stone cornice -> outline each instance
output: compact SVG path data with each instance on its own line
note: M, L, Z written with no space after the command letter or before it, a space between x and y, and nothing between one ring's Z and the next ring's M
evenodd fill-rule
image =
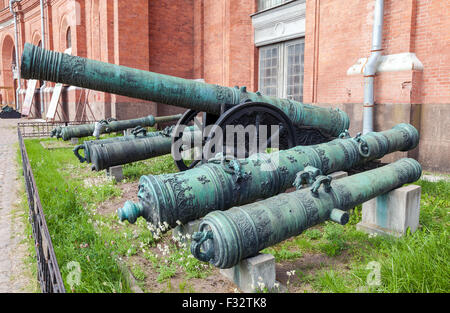
M298 0L296 1L291 1L279 6L262 11L252 15L252 24L254 28L254 40L256 46L261 46L277 42L284 41L304 36L305 32L305 22L306 4L304 0Z

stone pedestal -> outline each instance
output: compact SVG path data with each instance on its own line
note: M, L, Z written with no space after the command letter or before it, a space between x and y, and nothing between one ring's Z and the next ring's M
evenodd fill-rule
M110 167L107 171L106 170L108 176L114 177L117 182L118 182L122 181L124 178L123 173L123 169L121 165L117 166Z
M370 233L376 234L400 236L404 235L409 227L412 232L416 231L419 225L420 202L421 192L421 187L416 185L409 185L391 191L362 204L362 221L357 224L357 229Z
M333 180L334 180L346 177L348 176L348 173L344 171L339 171L332 173L327 176L331 176Z
M132 134L132 130L134 129L127 129L123 131L123 135L126 136L128 136Z
M75 145L78 144L79 140L79 138L71 138L71 144Z
M187 242L189 238L191 238L193 234L194 233L198 231L200 223L203 220L199 219L197 220L191 221L184 225L180 225L174 228L172 234L173 238L179 238L183 242ZM188 235L190 236L185 236Z
M276 282L275 261L274 255L266 254L260 254L243 260L238 264L231 268L227 269L220 269L220 273L234 283L242 292L251 293L265 290L266 287L271 292L278 292L285 289L280 284ZM276 283L279 287L274 287Z

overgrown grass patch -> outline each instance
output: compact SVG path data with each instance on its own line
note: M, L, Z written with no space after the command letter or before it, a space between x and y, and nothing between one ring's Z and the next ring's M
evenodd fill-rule
M157 244L157 248L156 251L144 251L143 257L149 261L158 274L158 281L162 282L169 278L173 277L179 270L184 273L186 278L205 278L211 273L212 267L211 265L200 261L194 258L190 252L189 245L190 247L189 240L185 238L171 238L168 243L161 244Z
M150 175L148 174L156 175L163 174L179 172L173 160L172 156L169 154L158 157L132 163L123 165L123 173L125 178L130 181L134 181L139 180L142 175Z
M120 191L113 181L88 187L84 186L84 177L73 175L88 165L79 163L70 149L45 150L40 144L38 140L25 140L26 146L41 200L56 256L67 291L80 292L128 292L129 288L122 273L117 265L113 256L113 250L106 245L102 237L93 224L96 218L89 209L91 204L95 204L113 196L120 195ZM67 265L75 263L79 265L80 273L79 283L70 284L74 275L74 268Z

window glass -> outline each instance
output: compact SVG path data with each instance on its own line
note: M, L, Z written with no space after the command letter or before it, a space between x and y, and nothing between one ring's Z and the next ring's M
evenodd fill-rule
M71 40L71 30L70 26L67 30L66 37L66 41L67 49L72 47Z
M262 47L259 50L260 59L259 64L259 91L264 95L290 99L301 102L303 101L303 87L304 65L304 39L300 39L276 44L268 46Z
M278 78L277 80L278 72L278 68L279 48L276 46L271 46L269 47L260 49L260 91L264 94L270 96L277 96L278 84Z
M276 6L289 1L291 0L258 0L258 11L260 11Z
M303 79L304 67L303 63L304 59L304 42L298 42L293 44L286 44L287 69L286 82L286 98L301 102L303 101L302 93L303 87Z

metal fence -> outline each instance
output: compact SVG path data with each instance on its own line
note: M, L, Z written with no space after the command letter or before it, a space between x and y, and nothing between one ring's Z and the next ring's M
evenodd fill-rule
M18 128L18 136L22 159L23 172L29 206L29 219L32 225L32 231L35 242L35 246L38 269L38 279L43 293L65 293L65 288L55 255L50 235L47 226L40 199L33 174L20 128Z
M55 128L59 126L77 125L84 124L88 124L95 123L95 121L56 121L46 122L44 121L40 122L37 121L33 122L28 122L18 123L18 127L22 134L23 138L43 138L50 137L51 131Z

